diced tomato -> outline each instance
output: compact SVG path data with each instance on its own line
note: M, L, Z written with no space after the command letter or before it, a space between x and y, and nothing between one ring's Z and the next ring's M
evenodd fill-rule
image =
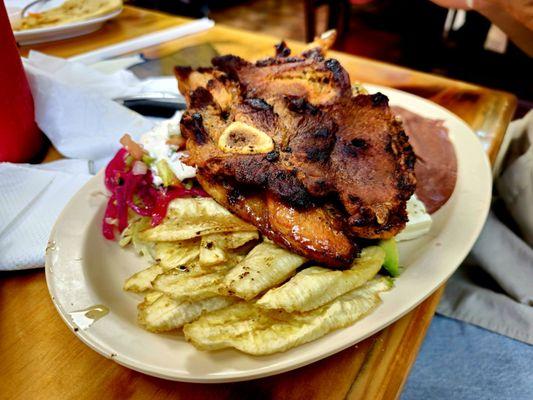
M132 157L136 160L141 160L145 152L142 146L133 140L129 134L125 134L120 140L120 142Z

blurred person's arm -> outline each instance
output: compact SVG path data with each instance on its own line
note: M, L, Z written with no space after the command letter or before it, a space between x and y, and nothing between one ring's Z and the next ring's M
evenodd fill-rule
M437 4L447 8L466 9L464 10L472 9L478 12L487 18L507 34L509 38L529 56L533 56L533 0L435 0L431 0Z

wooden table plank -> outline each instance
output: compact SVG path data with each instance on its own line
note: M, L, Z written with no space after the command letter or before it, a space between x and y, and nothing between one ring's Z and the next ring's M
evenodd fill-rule
M206 385L171 382L147 376L127 369L97 354L80 342L62 322L49 299L43 271L0 273L0 377L1 397L27 399L88 397L158 399L244 399L248 398L299 399L394 399L398 396L415 359L442 293L442 287L416 308L392 325L356 345L330 357L294 371L256 381L228 384ZM490 158L494 159L516 104L516 99L509 94L332 51L331 56L339 59L350 73L352 80L384 85L408 91L432 100L454 112L465 120L482 140ZM121 40L186 22L188 19L127 7L120 18L107 24L103 31L86 37L38 46L38 50L60 56L71 56ZM221 54L232 53L250 59L271 55L276 38L218 26L209 31L169 42L143 51L146 56L157 57L181 51L194 61L195 51L209 45ZM47 155L46 161L59 158L60 154L53 150ZM300 51L304 45L296 42L289 42L294 51ZM21 54L27 54L28 48L21 48Z

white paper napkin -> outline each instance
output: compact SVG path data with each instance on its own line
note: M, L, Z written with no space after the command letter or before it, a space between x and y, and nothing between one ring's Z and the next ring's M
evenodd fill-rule
M137 138L154 125L152 121L114 102L111 98L142 92L145 85L141 82L129 71L121 71L108 75L102 73L82 64L71 62L32 51L24 63L34 99L36 122L60 153L69 158L85 159L96 161L108 157L118 150L120 137L126 132Z
M0 270L26 269L43 266L45 249L51 229L60 212L73 195L91 178L89 171L89 163L85 160L60 160L60 161L39 165L0 163Z
M31 52L24 64L34 98L37 123L52 143L67 159L39 165L0 163L0 270L22 269L43 266L45 249L50 232L59 213L69 200L94 173L104 166L120 147L119 139L125 132L137 139L154 126L154 120L146 118L114 102L112 98L164 89L177 92L176 81L156 79L140 81L131 72L123 70L105 73L84 64L69 61L35 52Z

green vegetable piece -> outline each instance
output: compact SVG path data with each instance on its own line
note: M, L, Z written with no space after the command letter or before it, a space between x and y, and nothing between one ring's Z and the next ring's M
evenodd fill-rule
M384 268L389 272L391 276L395 277L400 274L399 261L399 254L396 241L394 238L384 240L380 240L379 245L385 252L385 259L383 265Z
M128 155L125 160L125 162L126 166L131 167L133 163L134 160L132 156L130 155Z
M156 165L158 173L158 174L162 180L165 187L171 186L172 184L176 183L177 178L176 177L166 161L167 160L160 160L156 162Z
M148 166L149 166L154 162L154 158L153 158L146 154L145 153L142 157L142 161Z

